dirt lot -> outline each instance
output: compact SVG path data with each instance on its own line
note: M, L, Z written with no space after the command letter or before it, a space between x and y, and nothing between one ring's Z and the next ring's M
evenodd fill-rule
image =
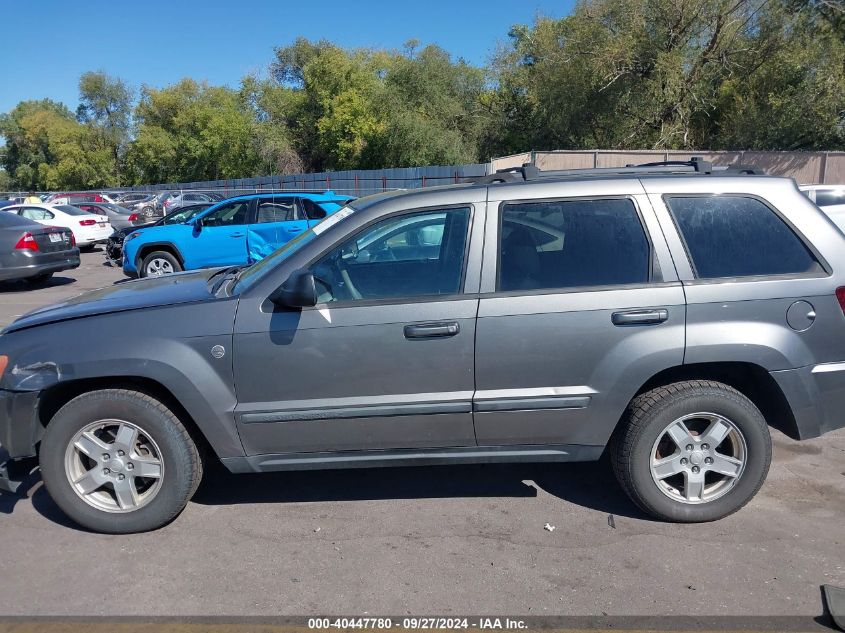
M644 518L619 490L606 464L483 466L234 476L220 471L210 473L185 513L168 527L151 534L114 537L86 533L70 524L46 495L36 472L30 477L25 497L0 493L0 559L4 573L0 585L0 614L161 615L453 614L457 613L543 615L570 614L819 615L822 611L819 586L823 584L845 585L845 432L840 431L800 444L776 432L774 461L768 481L754 502L737 514L714 524L667 525ZM121 279L121 271L104 267L102 252L83 254L82 268L58 275L49 287L30 289L13 284L0 287L0 324L8 323L15 315Z

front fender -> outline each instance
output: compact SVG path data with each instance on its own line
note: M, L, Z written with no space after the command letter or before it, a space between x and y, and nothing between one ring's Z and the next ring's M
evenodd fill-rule
M0 388L15 392L43 392L56 385L93 379L119 382L123 379L140 378L160 384L180 402L220 457L240 456L244 454L234 421L233 413L236 402L231 360L232 326L237 302L235 298L197 304L176 305L100 315L34 327L3 336L0 351L9 357L9 365L0 382ZM222 346L225 354L219 359L211 355L211 347Z

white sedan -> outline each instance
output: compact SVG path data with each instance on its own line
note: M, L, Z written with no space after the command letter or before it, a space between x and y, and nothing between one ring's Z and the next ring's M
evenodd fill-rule
M114 231L106 215L90 213L70 205L30 204L23 204L5 207L1 210L3 210L45 225L69 228L73 234L77 245L81 249L92 248L98 243L104 243Z

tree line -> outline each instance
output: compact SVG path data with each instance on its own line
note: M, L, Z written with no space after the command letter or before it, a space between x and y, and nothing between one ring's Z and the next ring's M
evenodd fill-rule
M210 85L187 78L161 89L143 85L137 93L121 79L99 72L84 72L79 81L80 105L75 112L51 99L22 101L0 119L5 146L0 148L0 190L85 189L162 182L183 182L314 171L469 163L530 149L702 149L845 150L845 3L841 0L580 0L570 15L561 19L538 17L532 25L514 25L486 67L473 66L437 46L410 41L403 50L345 49L325 40L298 39L292 45L276 48L267 75L244 77L237 88Z

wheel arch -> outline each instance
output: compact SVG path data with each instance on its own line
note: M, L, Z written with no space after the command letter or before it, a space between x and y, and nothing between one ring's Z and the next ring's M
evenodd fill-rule
M144 258L151 253L157 251L162 251L167 252L174 256L178 261L180 265L184 268L184 259L181 252L177 246L171 242L150 242L152 243L143 244L138 250L136 256L136 267L139 271Z
M688 364L671 367L660 371L643 384L631 400L643 393L658 387L676 382L690 380L712 380L729 385L747 397L761 412L769 425L794 439L801 439L797 423L788 400L778 384L768 371L761 366L751 362L733 361L731 362L713 362Z
M38 395L37 418L44 429L55 414L66 404L78 396L89 392L107 389L124 389L139 392L156 399L170 409L184 426L204 457L213 455L217 458L216 452L190 413L166 386L150 378L139 376L120 376L116 377L86 378L58 382L46 388Z

